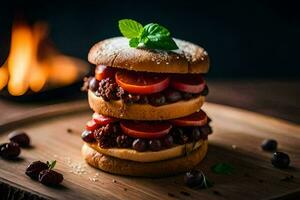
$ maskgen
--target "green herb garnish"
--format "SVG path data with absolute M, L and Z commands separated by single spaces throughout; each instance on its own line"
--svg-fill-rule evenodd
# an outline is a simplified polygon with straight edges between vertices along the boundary
M 207 178 L 201 170 L 201 172 L 203 177 L 203 181 L 201 185 L 201 188 L 205 188 L 206 189 L 211 187 L 215 184 L 214 183 L 207 179 Z
M 119 29 L 123 36 L 129 39 L 129 46 L 135 48 L 139 46 L 139 44 L 143 44 L 145 47 L 153 49 L 172 50 L 178 49 L 177 45 L 170 35 L 170 34 L 169 30 L 162 26 L 156 23 L 152 23 L 148 24 L 143 27 L 140 23 L 134 20 L 130 19 L 121 19 L 123 20 L 119 20 Z
M 225 163 L 218 163 L 214 165 L 211 168 L 212 171 L 217 174 L 225 174 L 229 175 L 232 174 L 232 173 L 234 170 L 233 166 L 229 164 Z
M 46 163 L 48 166 L 51 171 L 55 166 L 56 164 L 56 160 L 52 161 L 47 161 Z

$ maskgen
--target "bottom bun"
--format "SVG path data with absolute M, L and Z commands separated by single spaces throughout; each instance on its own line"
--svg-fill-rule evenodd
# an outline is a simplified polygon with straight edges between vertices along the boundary
M 172 159 L 145 163 L 121 159 L 114 157 L 102 154 L 90 147 L 86 144 L 83 145 L 82 150 L 82 154 L 87 163 L 94 167 L 110 173 L 122 175 L 134 176 L 145 177 L 159 177 L 168 176 L 176 174 L 190 170 L 196 166 L 199 162 L 203 160 L 207 152 L 208 146 L 207 139 L 200 147 L 192 152 L 188 155 L 179 157 Z

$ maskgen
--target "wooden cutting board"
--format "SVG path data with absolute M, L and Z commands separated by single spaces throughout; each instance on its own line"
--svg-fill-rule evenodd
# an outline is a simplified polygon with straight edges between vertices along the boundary
M 205 189 L 191 189 L 184 186 L 182 174 L 177 176 L 157 179 L 127 177 L 111 175 L 95 169 L 85 164 L 80 154 L 80 150 L 82 143 L 80 136 L 86 122 L 90 119 L 92 114 L 84 100 L 80 102 L 57 105 L 33 114 L 28 118 L 19 117 L 16 121 L 10 120 L 5 124 L 0 124 L 0 143 L 7 141 L 7 134 L 16 128 L 26 131 L 32 139 L 33 148 L 22 150 L 21 159 L 17 161 L 7 161 L 0 158 L 0 181 L 44 198 L 57 199 L 172 199 L 275 199 L 297 198 L 300 194 L 300 126 L 276 119 L 247 111 L 221 105 L 206 103 L 204 109 L 213 120 L 212 125 L 215 132 L 209 138 L 209 151 L 205 160 L 198 166 L 214 184 L 213 188 Z M 33 181 L 24 174 L 25 168 L 30 162 L 36 160 L 57 160 L 57 170 L 64 174 L 64 182 L 60 188 L 50 188 Z M 275 138 L 279 143 L 279 150 L 289 153 L 291 160 L 291 168 L 284 170 L 275 169 L 270 163 L 271 153 L 263 152 L 259 146 L 264 138 Z M 234 166 L 234 173 L 230 175 L 221 175 L 215 174 L 210 170 L 211 166 L 220 162 L 226 162 Z M 290 180 L 285 179 L 290 175 L 294 177 Z

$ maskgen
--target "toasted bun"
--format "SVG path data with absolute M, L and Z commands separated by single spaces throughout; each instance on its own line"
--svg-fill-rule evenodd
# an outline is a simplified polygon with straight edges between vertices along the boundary
M 131 48 L 128 43 L 128 39 L 121 37 L 114 37 L 116 38 L 107 39 L 96 44 L 92 47 L 88 55 L 88 61 L 96 65 L 103 65 L 131 70 L 148 72 L 169 73 L 207 73 L 209 68 L 209 58 L 206 51 L 202 48 L 192 43 L 177 39 L 175 41 L 179 48 L 178 50 L 172 51 L 154 50 L 141 47 L 137 48 Z
M 143 163 L 127 160 L 125 160 L 102 154 L 85 144 L 83 145 L 82 150 L 82 154 L 87 163 L 94 167 L 110 173 L 122 175 L 136 176 L 145 177 L 159 177 L 172 175 L 183 172 L 187 171 L 195 167 L 199 162 L 203 160 L 207 152 L 208 144 L 207 140 L 200 147 L 192 152 L 188 155 L 179 157 L 172 159 L 154 162 Z
M 96 112 L 103 115 L 113 117 L 124 119 L 141 120 L 165 120 L 177 118 L 189 115 L 195 112 L 199 111 L 204 102 L 205 98 L 204 96 L 200 96 L 189 100 L 184 100 L 173 103 L 168 104 L 161 106 L 153 106 L 149 104 L 133 104 L 129 105 L 125 104 L 122 100 L 105 102 L 102 97 L 97 97 L 93 92 L 89 90 L 88 95 L 89 104 L 92 109 Z

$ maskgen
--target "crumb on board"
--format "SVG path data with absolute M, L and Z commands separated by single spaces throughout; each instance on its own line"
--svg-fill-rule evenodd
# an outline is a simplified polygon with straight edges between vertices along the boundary
M 71 128 L 67 128 L 67 133 L 73 133 L 73 130 Z
M 98 178 L 94 177 L 89 177 L 89 180 L 93 182 L 97 182 L 98 180 Z

